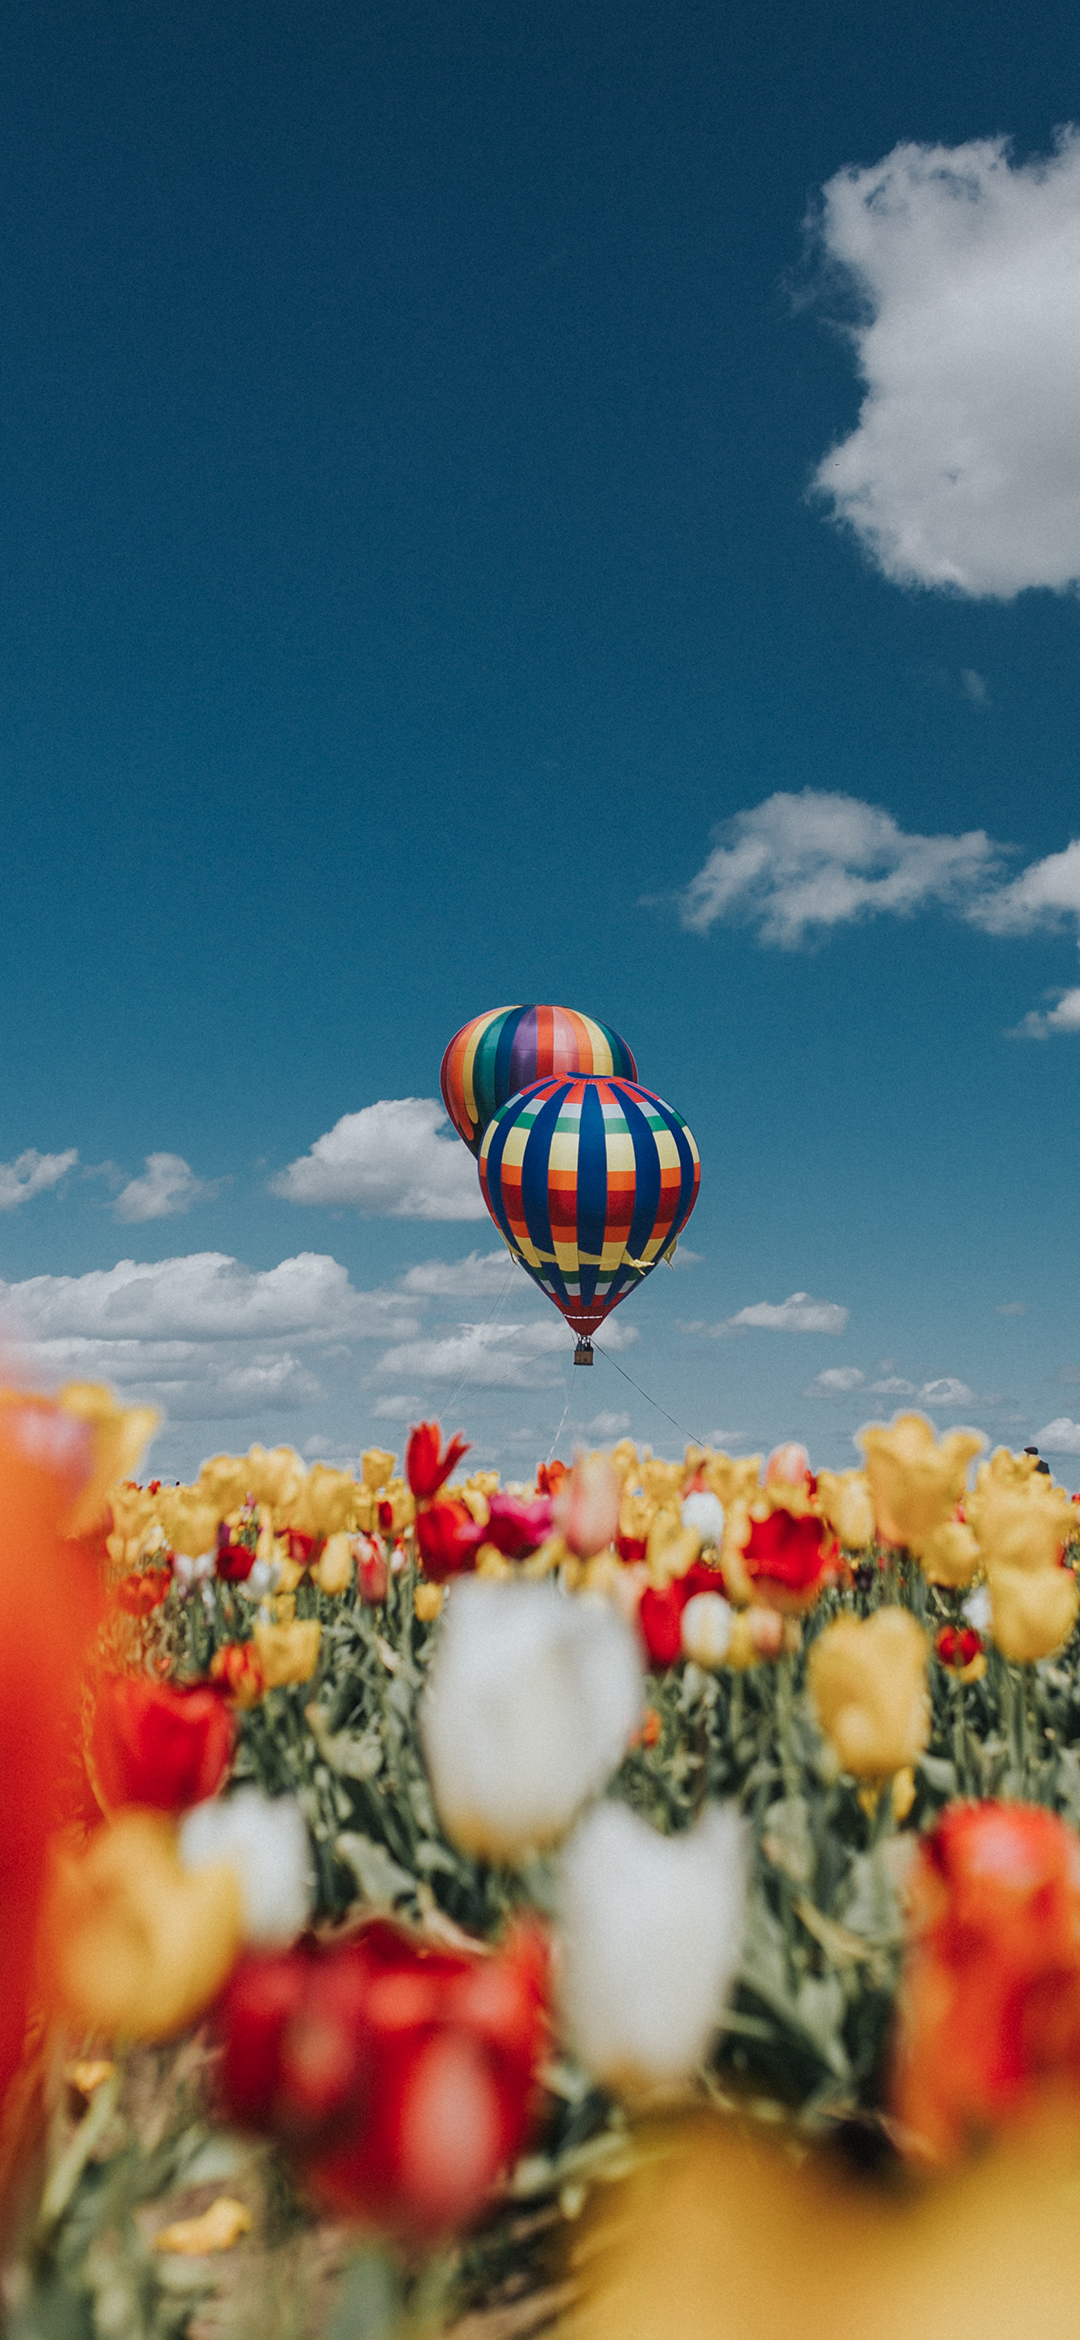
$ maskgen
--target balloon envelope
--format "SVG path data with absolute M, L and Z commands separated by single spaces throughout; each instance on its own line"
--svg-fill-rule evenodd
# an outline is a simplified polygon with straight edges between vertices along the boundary
M 565 1074 L 621 1075 L 636 1083 L 638 1069 L 628 1045 L 610 1028 L 578 1012 L 554 1005 L 504 1006 L 474 1018 L 455 1035 L 445 1051 L 441 1073 L 442 1094 L 450 1120 L 474 1154 L 478 1154 L 484 1131 L 498 1110 L 523 1089 L 544 1077 Z
M 581 1077 L 541 1081 L 509 1101 L 488 1125 L 480 1149 L 479 1172 L 486 1205 L 513 1252 L 583 1340 L 650 1271 L 683 1229 L 696 1202 L 700 1179 L 699 1155 L 692 1135 L 679 1113 L 651 1093 L 623 1078 Z

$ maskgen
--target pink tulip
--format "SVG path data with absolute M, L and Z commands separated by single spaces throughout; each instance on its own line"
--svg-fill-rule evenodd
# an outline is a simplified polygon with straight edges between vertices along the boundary
M 611 1546 L 618 1529 L 620 1501 L 620 1481 L 612 1464 L 605 1457 L 578 1461 L 553 1505 L 555 1523 L 569 1548 L 578 1558 L 587 1559 Z
M 770 1455 L 765 1467 L 764 1480 L 766 1485 L 778 1484 L 803 1485 L 810 1475 L 810 1458 L 805 1446 L 795 1441 L 779 1445 Z

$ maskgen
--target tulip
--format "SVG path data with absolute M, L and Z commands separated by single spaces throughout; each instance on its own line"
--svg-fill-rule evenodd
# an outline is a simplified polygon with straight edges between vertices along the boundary
M 416 1522 L 416 1539 L 422 1565 L 427 1576 L 436 1583 L 473 1568 L 479 1546 L 484 1539 L 484 1530 L 475 1520 L 465 1503 L 455 1499 L 440 1498 L 419 1513 Z
M 835 1620 L 814 1640 L 807 1663 L 807 1685 L 820 1728 L 831 1742 L 843 1769 L 858 1778 L 882 1779 L 916 1762 L 929 1743 L 931 1712 L 926 1677 L 927 1637 L 908 1610 L 884 1607 L 863 1622 L 848 1615 Z
M 384 1549 L 380 1543 L 361 1538 L 359 1542 L 359 1558 L 357 1572 L 359 1590 L 362 1600 L 369 1605 L 378 1606 L 386 1600 L 388 1585 L 388 1567 Z
M 1013 1663 L 1035 1663 L 1052 1655 L 1071 1637 L 1080 1607 L 1080 1589 L 1071 1570 L 1058 1566 L 1031 1571 L 998 1565 L 991 1572 L 989 1584 L 991 1612 L 990 1627 L 993 1639 L 1003 1656 Z
M 987 1803 L 950 1805 L 921 1841 L 908 1890 L 912 1937 L 902 1979 L 892 2090 L 893 2109 L 917 2149 L 940 2161 L 956 2156 L 970 2135 L 1029 2114 L 1041 2097 L 1065 2094 L 1080 2103 L 1080 1839 L 1056 1815 L 1036 1805 Z
M 226 1525 L 222 1521 L 218 1533 L 216 1573 L 223 1581 L 242 1583 L 247 1581 L 256 1563 L 257 1555 L 255 1545 L 235 1540 Z
M 597 1456 L 578 1461 L 554 1502 L 554 1522 L 571 1552 L 579 1558 L 586 1559 L 611 1546 L 619 1527 L 621 1485 L 617 1471 L 607 1458 Z
M 822 1521 L 809 1513 L 799 1516 L 780 1506 L 763 1519 L 751 1519 L 748 1538 L 742 1548 L 742 1561 L 756 1598 L 786 1613 L 801 1613 L 813 1605 L 826 1585 L 836 1580 L 840 1565 L 837 1541 Z
M 816 1476 L 816 1500 L 818 1509 L 846 1550 L 860 1551 L 866 1549 L 874 1539 L 875 1523 L 868 1481 L 864 1472 L 855 1469 L 839 1473 L 821 1470 Z
M 923 1572 L 930 1582 L 962 1590 L 971 1584 L 979 1566 L 980 1552 L 973 1531 L 966 1521 L 951 1518 L 933 1530 L 923 1541 L 919 1557 Z
M 241 1889 L 231 1864 L 222 1862 L 191 1876 L 180 1865 L 170 1824 L 150 1812 L 129 1810 L 96 1832 L 83 1852 L 58 1851 L 41 1933 L 45 1993 L 76 2025 L 106 2034 L 148 2040 L 170 2039 L 197 2019 L 219 1992 L 235 1960 L 242 1936 Z
M 355 1569 L 353 1537 L 344 1531 L 336 1531 L 328 1537 L 318 1558 L 311 1569 L 312 1580 L 325 1595 L 342 1595 L 354 1581 Z
M 745 1896 L 743 1826 L 733 1808 L 710 1807 L 692 1829 L 663 1838 L 626 1805 L 609 1800 L 596 1806 L 581 1822 L 562 1855 L 559 1885 L 559 1997 L 566 2031 L 575 2052 L 603 2084 L 618 2087 L 671 2082 L 691 2074 L 705 2054 L 737 1970 L 742 1948 Z
M 710 1590 L 693 1594 L 684 1609 L 681 1620 L 681 1642 L 684 1655 L 703 1669 L 712 1670 L 722 1665 L 727 1658 L 731 1643 L 735 1612 L 719 1592 Z
M 441 1429 L 437 1423 L 422 1422 L 411 1431 L 406 1451 L 405 1466 L 409 1486 L 417 1501 L 430 1501 L 450 1477 L 459 1460 L 469 1451 L 468 1442 L 459 1434 L 454 1437 L 443 1452 Z
M 961 1627 L 949 1623 L 940 1629 L 935 1639 L 935 1651 L 941 1663 L 949 1670 L 962 1676 L 967 1675 L 982 1654 L 983 1644 L 979 1633 L 973 1626 Z
M 152 1568 L 147 1570 L 131 1572 L 121 1579 L 113 1589 L 117 1606 L 126 1614 L 136 1617 L 146 1617 L 166 1599 L 170 1588 L 171 1578 L 170 1572 L 163 1569 Z
M 441 1818 L 451 1838 L 468 1852 L 490 1859 L 512 1859 L 528 1848 L 554 1841 L 566 1831 L 584 1802 L 601 1791 L 625 1752 L 642 1704 L 642 1671 L 633 1632 L 609 1603 L 570 1599 L 548 1583 L 504 1583 L 472 1577 L 453 1586 L 420 1712 L 421 1738 Z
M 681 1507 L 681 1523 L 684 1529 L 692 1530 L 699 1535 L 702 1546 L 718 1546 L 723 1540 L 725 1521 L 724 1508 L 717 1495 L 708 1489 L 691 1491 L 683 1500 Z
M 517 1560 L 525 1558 L 539 1547 L 553 1531 L 553 1503 L 544 1497 L 526 1503 L 507 1494 L 493 1493 L 488 1501 L 488 1517 L 484 1529 L 485 1539 L 507 1558 Z
M 322 1627 L 316 1619 L 277 1624 L 259 1617 L 253 1631 L 254 1645 L 267 1689 L 307 1682 L 315 1672 L 319 1661 Z
M 176 1813 L 214 1794 L 229 1770 L 236 1728 L 222 1697 L 208 1686 L 183 1690 L 137 1675 L 105 1677 L 100 1689 L 91 1738 L 91 1757 L 100 1799 L 106 1811 L 132 1805 Z
M 90 1467 L 64 1525 L 69 1536 L 79 1537 L 98 1527 L 108 1510 L 108 1496 L 114 1482 L 130 1476 L 161 1417 L 150 1407 L 123 1408 L 104 1384 L 70 1383 L 60 1390 L 55 1401 L 55 1411 L 70 1424 L 80 1424 L 88 1435 Z
M 764 1473 L 764 1485 L 804 1487 L 811 1476 L 809 1455 L 805 1446 L 797 1442 L 787 1442 L 774 1449 L 767 1460 Z
M 433 1950 L 386 1923 L 376 1921 L 350 1942 L 240 1963 L 222 2003 L 222 2086 L 233 2117 L 276 2134 L 298 2154 L 301 2170 L 316 2195 L 340 2213 L 414 2235 L 433 2237 L 469 2220 L 480 2209 L 499 2171 L 519 2150 L 526 2134 L 534 2071 L 542 2046 L 546 1961 L 538 1935 L 522 1930 L 491 1957 Z
M 211 1664 L 211 1679 L 221 1685 L 223 1691 L 241 1709 L 248 1709 L 259 1703 L 269 1686 L 257 1652 L 251 1641 L 222 1644 L 214 1654 Z
M 637 1614 L 639 1628 L 650 1665 L 657 1668 L 666 1668 L 676 1662 L 682 1652 L 682 1621 L 684 1602 L 680 1581 L 675 1580 L 661 1591 L 648 1584 L 641 1593 Z
M 247 1943 L 269 1948 L 287 1946 L 302 1930 L 310 1915 L 315 1885 L 309 1836 L 298 1801 L 289 1795 L 271 1799 L 252 1788 L 244 1788 L 229 1798 L 197 1803 L 181 1823 L 177 1845 L 182 1865 L 193 1874 L 223 1860 L 232 1866 L 240 1884 L 244 1937 Z
M 395 1457 L 392 1453 L 376 1449 L 364 1451 L 361 1457 L 362 1486 L 374 1495 L 385 1488 L 392 1477 Z
M 1007 1567 L 1026 1572 L 1055 1569 L 1067 1542 L 1075 1532 L 1075 1515 L 1067 1493 L 1034 1467 L 1038 1458 L 1014 1455 L 1000 1448 L 978 1471 L 976 1486 L 966 1505 L 967 1517 L 977 1540 L 979 1553 L 992 1579 L 996 1568 Z
M 951 1518 L 964 1495 L 968 1464 L 986 1443 L 980 1433 L 953 1429 L 937 1440 L 929 1422 L 919 1414 L 898 1414 L 889 1429 L 872 1424 L 857 1434 L 866 1458 L 866 1468 L 880 1539 L 910 1549 L 918 1555 L 933 1532 Z

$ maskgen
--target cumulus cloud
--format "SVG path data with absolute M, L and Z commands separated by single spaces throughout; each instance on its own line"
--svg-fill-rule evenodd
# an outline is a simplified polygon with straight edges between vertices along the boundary
M 1057 1034 L 1071 1034 L 1080 1032 L 1080 987 L 1049 995 L 1056 999 L 1056 1005 L 1048 1010 L 1030 1010 L 1009 1036 L 1042 1040 Z
M 602 1440 L 617 1439 L 629 1431 L 631 1424 L 631 1416 L 627 1412 L 603 1410 L 584 1426 L 585 1432 Z
M 845 794 L 807 789 L 798 794 L 779 792 L 719 827 L 708 858 L 680 898 L 682 925 L 701 934 L 720 920 L 754 926 L 763 942 L 794 949 L 832 928 L 884 914 L 907 916 L 936 904 L 963 908 L 987 888 L 1000 866 L 1000 851 L 981 829 L 958 835 L 927 836 L 904 832 L 888 812 Z
M 400 1289 L 411 1298 L 476 1298 L 490 1294 L 494 1299 L 505 1284 L 514 1264 L 505 1245 L 483 1255 L 475 1250 L 456 1263 L 434 1260 L 412 1266 L 400 1280 Z
M 1056 1418 L 1036 1433 L 1034 1441 L 1041 1453 L 1052 1455 L 1080 1455 L 1080 1424 L 1065 1416 Z
M 43 1154 L 33 1149 L 26 1150 L 11 1163 L 0 1164 L 0 1211 L 14 1210 L 39 1193 L 53 1189 L 78 1162 L 78 1150 L 73 1148 L 54 1154 Z
M 945 1376 L 930 1380 L 923 1384 L 918 1394 L 926 1404 L 949 1407 L 973 1402 L 976 1394 L 961 1380 L 954 1376 Z
M 474 1160 L 457 1136 L 443 1134 L 450 1128 L 439 1100 L 407 1098 L 380 1101 L 341 1118 L 311 1149 L 270 1180 L 270 1191 L 293 1203 L 351 1207 L 362 1214 L 439 1221 L 477 1220 L 487 1218 Z
M 847 1327 L 849 1310 L 834 1302 L 813 1299 L 807 1293 L 797 1292 L 778 1305 L 764 1301 L 745 1307 L 726 1321 L 727 1329 L 758 1329 L 789 1332 L 841 1335 Z
M 1080 136 L 1070 127 L 1059 134 L 1054 155 L 1015 165 L 1004 137 L 975 140 L 953 147 L 900 143 L 877 165 L 840 171 L 824 188 L 819 230 L 827 277 L 855 295 L 859 312 L 849 334 L 866 391 L 856 427 L 818 466 L 813 484 L 888 577 L 899 584 L 952 588 L 968 595 L 1008 599 L 1029 586 L 1064 590 L 1080 579 L 1080 463 L 1075 386 L 1080 375 Z
M 901 1376 L 890 1374 L 871 1382 L 868 1386 L 871 1394 L 899 1397 L 915 1397 L 920 1395 L 918 1385 Z
M 524 1389 L 551 1386 L 561 1379 L 561 1368 L 572 1363 L 571 1335 L 565 1323 L 554 1313 L 550 1319 L 537 1319 L 508 1324 L 465 1324 L 450 1330 L 403 1342 L 389 1349 L 380 1360 L 378 1375 L 407 1377 L 418 1383 L 463 1382 L 474 1388 Z M 612 1320 L 594 1337 L 596 1345 L 612 1352 L 623 1350 L 638 1339 L 637 1329 Z
M 216 1189 L 197 1177 L 183 1157 L 167 1152 L 155 1152 L 145 1156 L 145 1174 L 129 1181 L 115 1199 L 114 1214 L 119 1220 L 129 1223 L 141 1223 L 185 1213 L 196 1198 L 213 1193 Z
M 864 1385 L 865 1377 L 861 1369 L 853 1366 L 826 1368 L 814 1378 L 803 1394 L 807 1396 L 841 1397 Z
M 147 1264 L 124 1259 L 111 1269 L 90 1271 L 80 1276 L 38 1276 L 15 1284 L 0 1283 L 0 1307 L 12 1326 L 37 1342 L 73 1336 L 104 1340 L 234 1340 L 267 1336 L 376 1338 L 406 1311 L 398 1294 L 354 1291 L 346 1268 L 328 1255 L 301 1253 L 266 1271 L 252 1270 L 230 1256 L 206 1251 Z

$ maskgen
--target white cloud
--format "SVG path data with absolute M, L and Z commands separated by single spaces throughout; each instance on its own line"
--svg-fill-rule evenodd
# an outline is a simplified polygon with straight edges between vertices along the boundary
M 424 1417 L 425 1409 L 424 1400 L 403 1395 L 389 1394 L 380 1398 L 370 1409 L 373 1418 L 401 1424 L 416 1422 Z
M 910 1397 L 917 1397 L 920 1393 L 917 1385 L 901 1376 L 889 1375 L 869 1383 L 870 1394 Z
M 303 1252 L 266 1271 L 252 1270 L 227 1255 L 207 1251 L 144 1265 L 125 1259 L 109 1270 L 94 1270 L 80 1276 L 40 1276 L 15 1284 L 0 1283 L 0 1306 L 16 1330 L 37 1341 L 73 1335 L 108 1341 L 189 1339 L 232 1340 L 277 1336 L 362 1339 L 382 1336 L 405 1310 L 400 1296 L 389 1293 L 361 1293 L 352 1289 L 347 1270 L 330 1256 Z
M 474 1250 L 463 1259 L 452 1263 L 436 1260 L 418 1264 L 409 1269 L 400 1280 L 402 1291 L 411 1298 L 474 1298 L 489 1295 L 496 1298 L 514 1265 L 507 1248 L 501 1244 L 498 1250 L 482 1254 Z
M 965 908 L 976 894 L 984 894 L 1000 864 L 1000 851 L 982 830 L 929 837 L 903 831 L 888 812 L 847 795 L 807 789 L 798 794 L 779 792 L 720 826 L 711 853 L 681 898 L 681 922 L 692 931 L 705 932 L 720 919 L 756 927 L 763 942 L 795 949 L 822 931 L 882 914 L 907 915 L 936 903 Z
M 736 1330 L 741 1328 L 841 1336 L 847 1325 L 850 1311 L 837 1303 L 812 1299 L 807 1293 L 797 1292 L 780 1304 L 760 1302 L 744 1308 L 726 1321 L 726 1329 Z
M 985 678 L 974 669 L 966 668 L 961 671 L 961 688 L 964 696 L 975 706 L 984 707 L 990 703 L 988 687 Z
M 33 1149 L 26 1150 L 10 1164 L 0 1164 L 0 1211 L 13 1210 L 37 1194 L 55 1188 L 68 1171 L 78 1162 L 78 1150 L 73 1148 L 56 1154 L 42 1154 Z
M 1080 1032 L 1080 988 L 1074 988 L 1056 995 L 1057 1003 L 1053 1008 L 1045 1011 L 1031 1009 L 1009 1036 L 1018 1038 L 1045 1039 L 1056 1033 L 1070 1034 Z
M 114 1214 L 119 1220 L 130 1223 L 142 1223 L 184 1213 L 197 1198 L 216 1190 L 197 1177 L 183 1157 L 165 1152 L 155 1152 L 145 1156 L 145 1174 L 129 1181 L 116 1198 Z
M 975 901 L 969 914 L 988 931 L 1000 934 L 1020 934 L 1043 928 L 1059 926 L 1070 918 L 1080 924 L 1080 840 L 1073 840 L 1061 851 L 1038 860 L 1008 884 Z
M 861 1370 L 853 1366 L 826 1368 L 815 1377 L 803 1394 L 808 1397 L 817 1396 L 843 1396 L 864 1385 L 865 1376 Z
M 1052 1455 L 1080 1455 L 1080 1424 L 1067 1417 L 1058 1417 L 1036 1433 L 1034 1441 L 1041 1453 Z
M 631 1424 L 631 1417 L 629 1413 L 603 1410 L 584 1426 L 585 1432 L 602 1440 L 617 1439 L 629 1431 Z
M 407 1098 L 380 1101 L 342 1118 L 302 1156 L 270 1180 L 270 1191 L 292 1202 L 314 1205 L 352 1207 L 362 1214 L 445 1221 L 481 1220 L 487 1217 L 474 1160 L 459 1138 L 440 1134 L 450 1127 L 439 1100 Z
M 563 1321 L 554 1313 L 550 1319 L 539 1319 L 511 1324 L 460 1325 L 453 1331 L 405 1341 L 385 1352 L 378 1367 L 379 1375 L 408 1377 L 420 1383 L 458 1382 L 459 1378 L 473 1387 L 520 1389 L 551 1386 L 561 1379 L 560 1366 L 572 1366 L 572 1335 Z M 639 1338 L 635 1327 L 606 1322 L 593 1341 L 613 1353 L 626 1348 Z
M 975 1400 L 975 1393 L 965 1384 L 953 1375 L 927 1381 L 918 1392 L 920 1397 L 926 1404 L 948 1407 L 970 1403 Z
M 866 391 L 856 428 L 818 467 L 814 483 L 890 580 L 1006 599 L 1029 587 L 1067 588 L 1080 577 L 1080 439 L 1077 432 L 1077 382 L 1080 377 L 1080 137 L 1071 127 L 1059 134 L 1055 155 L 1014 166 L 1004 138 L 973 140 L 953 148 L 902 143 L 874 167 L 841 171 L 824 188 L 820 235 L 828 272 L 856 294 L 860 313 L 850 335 Z

